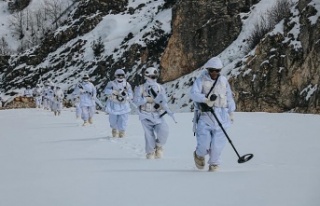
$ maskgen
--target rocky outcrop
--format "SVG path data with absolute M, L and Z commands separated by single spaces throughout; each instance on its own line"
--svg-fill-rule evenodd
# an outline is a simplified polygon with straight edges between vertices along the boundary
M 218 55 L 220 53 L 238 37 L 242 24 L 239 16 L 240 12 L 248 12 L 253 4 L 258 1 L 236 0 L 231 1 L 221 0 L 217 0 L 213 1 L 209 0 L 200 0 L 198 1 L 180 1 L 175 4 L 173 8 L 172 27 L 173 31 L 165 51 L 161 59 L 161 65 L 162 69 L 161 78 L 164 82 L 173 80 L 183 75 L 190 73 L 204 64 L 210 57 Z
M 286 19 L 283 23 L 283 32 L 273 32 L 265 37 L 256 48 L 254 54 L 247 56 L 243 61 L 238 63 L 237 74 L 230 79 L 236 95 L 238 111 L 256 111 L 279 112 L 294 111 L 312 113 L 320 113 L 320 19 L 315 22 L 311 18 L 317 13 L 312 4 L 305 0 L 300 0 L 295 12 L 297 15 L 292 15 L 291 19 Z
M 20 11 L 27 7 L 30 4 L 31 0 L 13 0 L 8 2 L 8 7 L 10 11 L 11 12 L 15 12 Z
M 15 97 L 12 101 L 4 102 L 3 105 L 2 109 L 6 109 L 23 108 L 36 108 L 36 105 L 33 97 L 29 97 L 17 96 L 19 97 Z

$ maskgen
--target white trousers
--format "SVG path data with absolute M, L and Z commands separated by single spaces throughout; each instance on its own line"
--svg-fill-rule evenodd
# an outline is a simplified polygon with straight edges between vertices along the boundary
M 48 98 L 43 98 L 43 105 L 44 109 L 51 109 L 51 104 L 50 106 L 51 102 Z
M 80 106 L 80 103 L 76 103 L 75 105 L 76 111 L 76 117 L 80 117 L 82 112 L 82 110 Z
M 109 120 L 110 126 L 113 130 L 114 129 L 121 131 L 125 131 L 127 127 L 128 123 L 128 119 L 129 115 L 127 112 L 127 114 L 123 114 L 119 115 L 109 114 Z
M 42 96 L 37 96 L 39 97 L 35 97 L 35 99 L 36 107 L 39 108 L 42 106 Z
M 63 104 L 62 101 L 53 101 L 53 106 L 52 107 L 54 112 L 61 112 L 62 108 L 63 108 Z
M 167 124 L 163 118 L 162 117 L 160 123 L 158 119 L 156 123 L 149 119 L 142 119 L 141 122 L 144 130 L 145 142 L 145 150 L 147 154 L 155 151 L 156 144 L 158 146 L 162 146 L 166 143 L 169 133 L 169 128 Z
M 88 121 L 88 119 L 93 117 L 95 110 L 95 106 L 82 106 L 81 109 L 82 110 L 81 117 L 84 121 Z
M 227 139 L 225 135 L 222 130 L 217 123 L 214 123 L 208 124 L 207 117 L 203 117 L 201 116 L 198 122 L 196 131 L 197 143 L 196 151 L 197 155 L 203 157 L 208 154 L 209 154 L 209 158 L 208 163 L 210 165 L 220 165 L 221 163 L 221 158 L 220 158 L 222 151 L 226 145 Z

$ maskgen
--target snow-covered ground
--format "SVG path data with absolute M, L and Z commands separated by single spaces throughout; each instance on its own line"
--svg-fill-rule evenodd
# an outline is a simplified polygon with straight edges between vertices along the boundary
M 142 206 L 146 205 L 159 206 L 213 205 L 220 206 L 281 206 L 285 205 L 296 206 L 318 206 L 320 202 L 320 149 L 319 128 L 320 116 L 288 113 L 284 114 L 258 113 L 236 113 L 234 126 L 227 131 L 240 155 L 254 153 L 254 158 L 245 164 L 237 164 L 237 157 L 229 143 L 222 154 L 223 163 L 219 171 L 213 173 L 197 170 L 194 165 L 192 154 L 195 148 L 196 142 L 192 132 L 192 113 L 176 113 L 177 124 L 167 117 L 170 128 L 170 134 L 162 159 L 152 160 L 145 159 L 143 131 L 137 115 L 130 115 L 127 137 L 122 139 L 110 137 L 111 131 L 108 125 L 108 116 L 101 112 L 94 117 L 94 124 L 86 127 L 81 126 L 82 122 L 76 119 L 72 109 L 64 110 L 61 116 L 55 117 L 51 112 L 34 109 L 22 109 L 18 110 L 0 110 L 0 206 L 104 206 L 108 205 L 119 206 Z

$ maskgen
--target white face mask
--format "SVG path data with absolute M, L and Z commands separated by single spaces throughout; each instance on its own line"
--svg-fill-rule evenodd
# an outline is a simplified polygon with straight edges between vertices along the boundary
M 146 77 L 146 83 L 149 84 L 153 84 L 157 82 L 157 79 L 153 79 Z

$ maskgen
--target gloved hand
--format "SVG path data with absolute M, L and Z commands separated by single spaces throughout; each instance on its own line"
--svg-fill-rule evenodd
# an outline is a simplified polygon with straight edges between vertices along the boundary
M 234 120 L 234 114 L 235 113 L 231 112 L 230 111 L 229 115 L 230 120 L 233 124 Z
M 210 101 L 215 101 L 217 99 L 217 95 L 215 94 L 211 94 L 209 98 Z
M 209 100 L 211 99 L 206 98 L 205 102 L 209 107 L 213 107 L 214 103 L 214 101 Z
M 147 96 L 146 98 L 145 96 L 147 103 L 153 103 L 154 101 L 155 100 L 151 97 Z
M 122 91 L 121 94 L 123 97 L 127 96 L 127 93 L 124 91 Z
M 112 93 L 112 95 L 116 95 L 115 96 L 119 95 L 119 92 L 117 90 L 113 90 Z
M 121 102 L 125 100 L 126 99 L 122 96 L 119 96 L 118 94 L 117 99 L 120 103 Z

